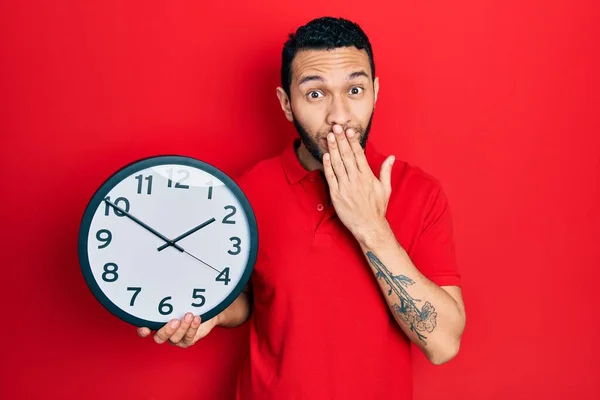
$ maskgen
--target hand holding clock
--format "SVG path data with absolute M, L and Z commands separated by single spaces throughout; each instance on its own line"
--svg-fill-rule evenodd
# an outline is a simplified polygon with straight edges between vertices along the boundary
M 208 335 L 218 323 L 218 317 L 213 318 L 205 322 L 201 322 L 201 318 L 190 313 L 186 313 L 184 317 L 180 320 L 176 319 L 171 320 L 156 332 L 153 337 L 156 343 L 162 344 L 168 341 L 172 345 L 182 348 L 186 348 L 191 346 L 201 339 Z M 145 327 L 137 328 L 138 335 L 143 338 L 147 337 L 151 334 L 151 330 Z

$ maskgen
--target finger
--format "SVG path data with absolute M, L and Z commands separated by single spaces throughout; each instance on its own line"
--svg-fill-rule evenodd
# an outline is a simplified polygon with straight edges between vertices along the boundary
M 185 334 L 183 339 L 183 343 L 186 345 L 190 345 L 194 344 L 196 337 L 198 329 L 201 323 L 201 320 L 199 316 L 195 316 L 193 319 L 189 328 Z
M 181 322 L 177 319 L 175 319 L 170 321 L 155 333 L 154 337 L 155 343 L 161 344 L 168 340 L 175 332 L 179 326 Z
M 335 174 L 333 168 L 331 161 L 331 157 L 329 153 L 325 153 L 323 157 L 324 173 L 326 179 L 328 183 L 331 190 L 338 190 L 338 182 Z
M 337 146 L 339 150 L 340 155 L 345 168 L 346 172 L 351 179 L 356 174 L 358 169 L 353 151 L 347 139 L 346 134 L 343 129 L 340 125 L 334 125 L 333 129 L 336 139 Z
M 334 173 L 335 173 L 338 184 L 343 182 L 347 180 L 348 178 L 341 156 L 338 149 L 336 141 L 335 134 L 329 133 L 327 137 L 328 141 L 330 160 Z
M 172 344 L 176 344 L 180 342 L 185 335 L 188 330 L 193 319 L 193 315 L 188 312 L 184 316 L 180 323 L 178 328 L 169 339 Z
M 391 177 L 392 167 L 395 160 L 395 156 L 390 156 L 383 162 L 381 167 L 380 174 L 380 180 L 388 197 L 391 193 Z
M 348 137 L 348 141 L 354 155 L 356 161 L 357 167 L 360 172 L 368 172 L 370 169 L 364 150 L 360 143 L 360 138 L 358 134 L 354 131 L 355 130 L 351 128 L 347 130 L 346 135 Z
M 151 331 L 149 328 L 145 327 L 139 327 L 141 328 L 137 328 L 137 332 L 140 337 L 144 338 L 150 335 Z

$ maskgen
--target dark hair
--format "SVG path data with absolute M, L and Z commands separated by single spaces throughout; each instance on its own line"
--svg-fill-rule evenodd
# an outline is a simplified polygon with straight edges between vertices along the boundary
M 313 20 L 298 28 L 296 32 L 289 34 L 289 38 L 285 43 L 282 51 L 281 82 L 283 88 L 289 97 L 292 74 L 291 68 L 292 62 L 297 52 L 303 49 L 326 50 L 342 47 L 353 46 L 360 50 L 364 49 L 368 55 L 370 63 L 372 77 L 374 80 L 375 74 L 375 66 L 371 44 L 367 36 L 360 26 L 356 23 L 343 18 L 325 17 L 321 17 Z

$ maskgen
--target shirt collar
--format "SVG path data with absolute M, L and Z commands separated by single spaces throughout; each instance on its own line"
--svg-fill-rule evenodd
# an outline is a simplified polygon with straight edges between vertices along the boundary
M 296 138 L 286 145 L 280 156 L 283 170 L 290 184 L 294 184 L 300 181 L 309 175 L 319 173 L 319 171 L 309 171 L 304 168 L 297 157 L 296 151 L 300 143 L 300 138 Z M 367 141 L 365 152 L 367 160 L 374 174 L 378 177 L 382 162 L 386 159 L 381 153 L 380 154 L 370 141 Z

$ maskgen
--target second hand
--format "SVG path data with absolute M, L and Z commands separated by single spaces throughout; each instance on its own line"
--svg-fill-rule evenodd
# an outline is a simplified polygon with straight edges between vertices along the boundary
M 197 260 L 214 270 L 220 274 L 222 274 L 222 271 L 220 271 L 197 257 L 185 250 L 183 252 L 187 254 Z

